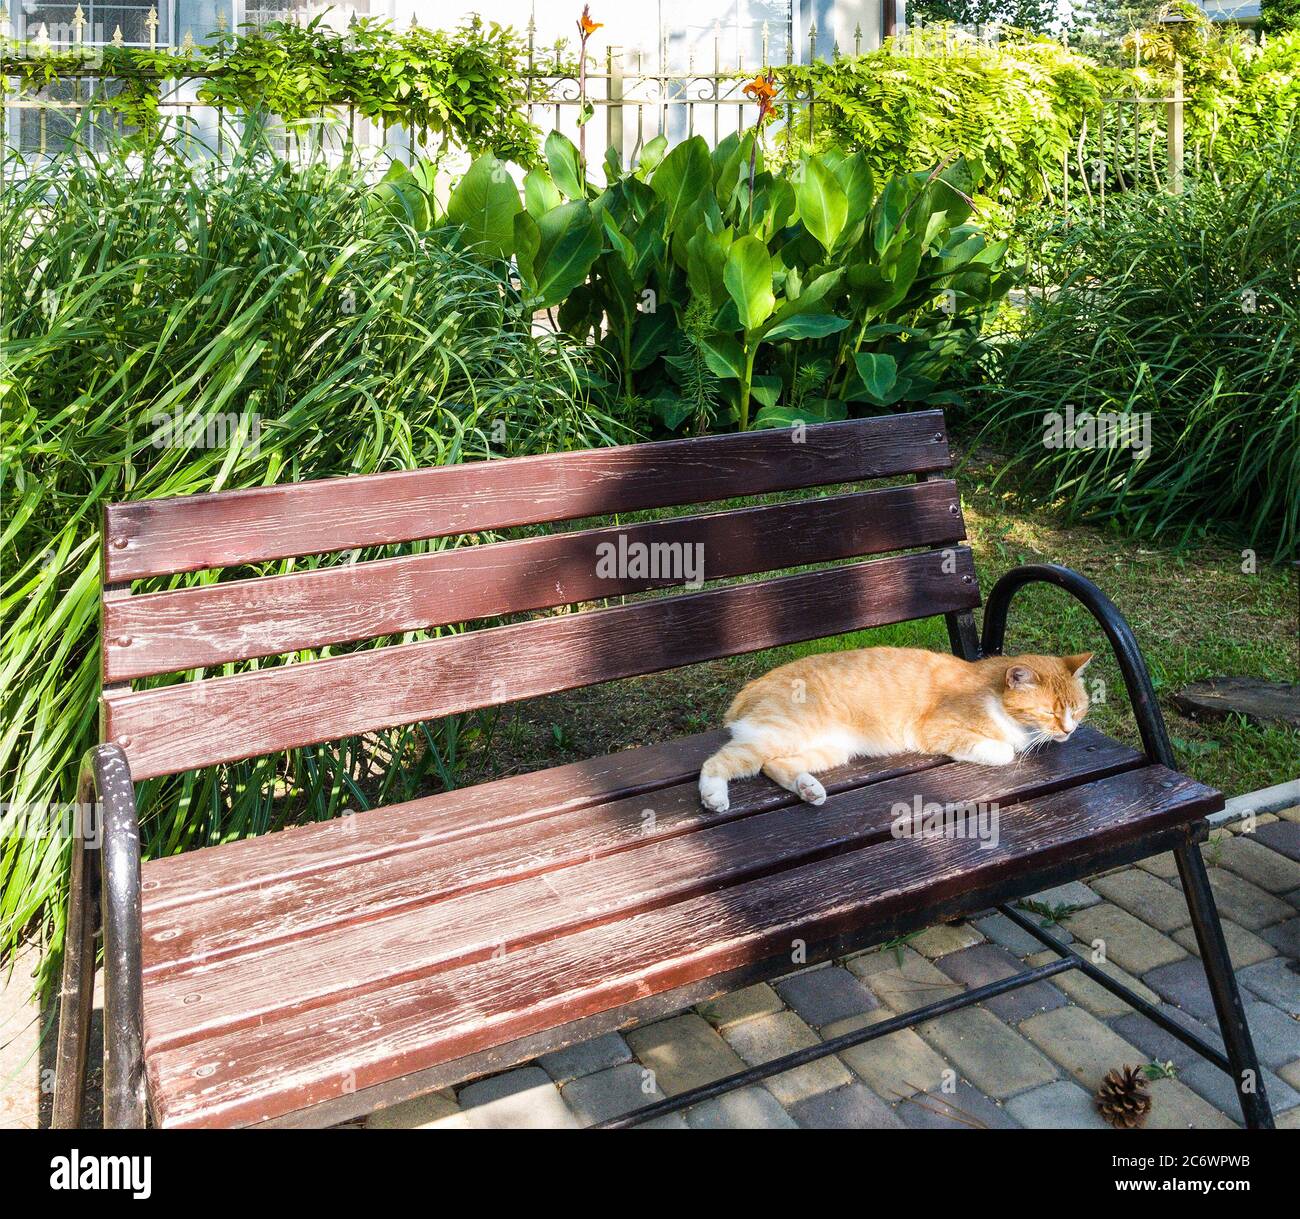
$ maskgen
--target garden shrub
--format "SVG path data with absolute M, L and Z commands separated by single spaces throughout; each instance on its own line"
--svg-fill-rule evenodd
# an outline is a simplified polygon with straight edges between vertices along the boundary
M 876 176 L 890 176 L 958 154 L 980 162 L 984 170 L 982 190 L 992 203 L 1013 212 L 1037 201 L 1060 179 L 1063 153 L 1072 146 L 1085 115 L 1095 111 L 1102 98 L 1134 89 L 1131 73 L 1102 66 L 1050 39 L 1008 29 L 994 46 L 953 38 L 946 26 L 936 26 L 876 51 L 839 60 L 777 69 L 784 87 L 797 95 L 812 94 L 815 105 L 797 109 L 784 138 L 794 148 L 832 144 L 863 153 Z
M 1260 152 L 1257 170 L 1219 182 L 1204 176 L 1182 194 L 1134 194 L 1111 200 L 1104 221 L 1094 213 L 1043 235 L 1025 319 L 993 345 L 985 383 L 972 397 L 966 420 L 979 425 L 980 438 L 1009 456 L 1002 480 L 1053 505 L 1065 520 L 1103 520 L 1181 541 L 1209 530 L 1226 530 L 1261 554 L 1278 559 L 1293 555 L 1300 540 L 1300 255 L 1300 157 L 1295 134 Z M 1136 440 L 1149 420 L 1149 447 L 1094 445 L 1085 434 L 1103 420 L 1118 422 L 1133 420 Z
M 96 741 L 100 507 L 105 501 L 166 496 L 604 443 L 612 434 L 586 400 L 591 354 L 562 336 L 537 335 L 500 269 L 459 250 L 453 232 L 418 230 L 378 203 L 357 164 L 287 164 L 250 139 L 225 160 L 193 160 L 167 141 L 147 148 L 116 142 L 101 156 L 71 150 L 46 162 L 4 164 L 0 349 L 3 545 L 3 731 L 0 747 L 5 823 L 0 838 L 0 950 L 9 950 L 34 921 L 58 939 L 68 842 L 33 829 L 52 802 L 73 800 L 79 758 Z M 453 784 L 456 744 L 477 721 L 444 721 L 355 741 L 146 782 L 139 793 L 145 851 L 154 856 L 326 816 L 373 798 L 410 798 L 430 774 Z M 208 582 L 213 572 L 142 585 L 140 589 Z M 270 573 L 319 562 L 309 558 L 240 572 Z
M 546 140 L 547 169 L 532 169 L 524 180 L 524 199 L 495 158 L 479 158 L 450 197 L 447 215 L 491 258 L 514 256 L 524 297 L 533 308 L 554 309 L 562 329 L 607 351 L 626 410 L 649 405 L 661 429 L 768 426 L 845 417 L 851 411 L 950 401 L 953 393 L 941 382 L 946 367 L 974 343 L 983 314 L 1010 289 L 1002 243 L 989 243 L 970 218 L 975 175 L 961 159 L 877 183 L 865 156 L 831 149 L 802 159 L 785 174 L 768 170 L 754 133 L 726 138 L 713 151 L 697 136 L 667 151 L 662 137 L 650 143 L 631 172 L 610 159 L 603 189 L 589 182 L 578 149 L 556 132 Z M 412 195 L 410 175 L 396 168 L 385 186 L 401 198 Z

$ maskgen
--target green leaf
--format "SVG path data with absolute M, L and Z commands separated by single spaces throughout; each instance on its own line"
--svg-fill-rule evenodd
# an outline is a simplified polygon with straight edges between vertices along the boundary
M 650 185 L 666 206 L 666 228 L 672 232 L 685 210 L 698 200 L 708 188 L 711 180 L 711 171 L 708 147 L 702 137 L 696 135 L 673 148 L 664 158 L 651 177 Z
M 808 313 L 794 315 L 777 323 L 763 334 L 764 340 L 770 342 L 791 339 L 819 338 L 842 331 L 850 325 L 850 319 L 842 318 L 829 314 Z
M 872 206 L 874 195 L 874 181 L 872 173 L 864 155 L 859 152 L 841 158 L 832 165 L 833 171 L 847 198 L 849 223 L 853 224 L 866 219 Z
M 753 399 L 765 407 L 775 406 L 779 399 L 782 388 L 782 380 L 779 376 L 771 375 L 753 376 L 751 383 L 751 395 Z
M 796 180 L 795 189 L 800 217 L 808 231 L 814 236 L 828 253 L 834 248 L 848 218 L 848 197 L 831 171 L 817 160 L 802 161 Z
M 557 131 L 552 131 L 545 140 L 544 154 L 555 184 L 568 199 L 574 200 L 586 198 L 586 194 L 581 167 L 581 160 L 578 150 L 569 139 Z
M 746 236 L 735 242 L 729 252 L 724 272 L 724 284 L 736 306 L 741 327 L 747 332 L 756 330 L 771 314 L 775 306 L 775 298 L 773 293 L 771 259 L 765 245 L 755 237 Z
M 666 136 L 659 134 L 645 144 L 638 159 L 637 166 L 637 174 L 643 178 L 653 172 L 663 160 L 668 148 L 668 141 Z
M 637 312 L 635 320 L 631 348 L 631 364 L 634 372 L 646 368 L 669 348 L 675 329 L 672 317 L 668 312 L 644 313 Z
M 701 341 L 701 347 L 707 367 L 719 378 L 741 380 L 744 374 L 744 352 L 741 343 L 730 335 L 715 335 Z
M 593 263 L 603 248 L 600 224 L 585 200 L 569 201 L 535 221 L 527 212 L 522 212 L 516 226 L 516 235 L 531 243 L 530 225 L 537 227 L 536 245 L 526 268 L 522 260 L 519 264 L 529 304 L 534 309 L 549 308 L 561 302 L 585 280 Z
M 563 197 L 549 174 L 540 168 L 534 168 L 525 175 L 524 182 L 525 207 L 534 218 L 538 218 L 562 203 Z
M 491 154 L 485 154 L 473 162 L 450 197 L 447 210 L 448 222 L 463 228 L 467 242 L 496 258 L 507 259 L 513 251 L 514 237 L 513 219 L 522 209 L 518 190 L 504 163 Z
M 893 388 L 897 379 L 897 365 L 893 356 L 885 354 L 860 353 L 855 356 L 855 363 L 868 399 L 878 405 L 886 405 L 889 393 Z

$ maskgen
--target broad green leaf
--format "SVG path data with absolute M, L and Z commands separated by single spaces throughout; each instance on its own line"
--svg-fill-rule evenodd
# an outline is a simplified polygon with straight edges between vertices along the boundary
M 560 303 L 583 282 L 603 247 L 600 224 L 584 199 L 565 203 L 534 222 L 538 231 L 538 245 L 533 257 L 529 276 L 525 281 L 531 308 L 548 308 Z M 520 229 L 527 227 L 521 222 Z
M 848 201 L 846 193 L 830 170 L 815 159 L 801 163 L 795 184 L 800 220 L 828 253 L 833 250 L 848 218 Z
M 448 204 L 447 217 L 449 223 L 463 227 L 467 242 L 496 258 L 507 259 L 513 251 L 514 236 L 513 219 L 522 209 L 518 190 L 504 163 L 491 154 L 485 154 L 473 162 L 452 194 Z
M 634 372 L 647 367 L 668 349 L 675 331 L 675 327 L 670 312 L 665 311 L 652 313 L 636 313 L 631 348 L 631 362 Z
M 578 200 L 586 197 L 579 151 L 568 138 L 558 131 L 552 131 L 545 140 L 544 149 L 545 158 L 556 186 L 569 200 Z
M 867 397 L 872 401 L 880 405 L 886 404 L 890 392 L 893 388 L 897 379 L 897 365 L 893 356 L 885 354 L 858 353 L 855 357 L 855 363 Z
M 757 330 L 772 312 L 775 306 L 775 298 L 773 293 L 771 260 L 765 245 L 755 237 L 746 236 L 735 242 L 728 255 L 723 278 L 729 294 L 736 306 L 741 327 L 747 332 Z
M 863 153 L 853 153 L 838 160 L 833 166 L 834 175 L 847 196 L 849 224 L 853 224 L 866 219 L 869 213 L 874 199 L 874 178 Z
M 708 190 L 710 182 L 710 165 L 708 148 L 702 137 L 695 136 L 679 144 L 668 153 L 652 175 L 650 182 L 652 188 L 666 206 L 666 226 L 669 231 L 674 230 L 682 214 Z
M 528 212 L 536 219 L 563 203 L 563 197 L 549 174 L 540 168 L 534 168 L 525 175 L 524 182 L 525 204 Z
M 651 139 L 643 148 L 637 162 L 637 174 L 643 178 L 654 171 L 662 161 L 668 149 L 668 141 L 666 136 L 660 134 Z
M 515 215 L 513 222 L 513 236 L 516 264 L 526 292 L 531 296 L 535 282 L 534 266 L 541 241 L 541 237 L 537 222 L 529 212 L 525 210 Z
M 831 314 L 808 313 L 795 315 L 779 322 L 763 334 L 764 341 L 795 340 L 809 338 L 818 338 L 842 331 L 850 325 L 850 319 L 837 317 Z
M 744 373 L 744 353 L 741 343 L 730 335 L 716 335 L 702 341 L 701 346 L 707 366 L 717 376 L 724 379 L 742 380 Z

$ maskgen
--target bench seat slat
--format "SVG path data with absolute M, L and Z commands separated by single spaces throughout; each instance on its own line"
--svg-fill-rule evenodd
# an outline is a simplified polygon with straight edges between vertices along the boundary
M 347 908 L 349 897 L 383 895 L 382 887 L 346 873 L 333 879 L 345 909 L 333 912 L 315 898 L 309 910 L 331 921 L 281 932 L 275 945 L 265 943 L 268 925 L 245 917 L 246 941 L 232 959 L 212 959 L 208 935 L 189 942 L 202 958 L 151 982 L 145 1045 L 152 1051 L 331 1000 L 389 985 L 395 979 L 439 972 L 753 878 L 888 839 L 898 808 L 919 800 L 943 806 L 967 801 L 1000 804 L 1002 816 L 1017 816 L 1015 805 L 1045 793 L 1144 764 L 1136 750 L 1091 733 L 1063 747 L 1031 755 L 1007 770 L 949 762 L 918 773 L 851 787 L 819 808 L 806 807 L 768 783 L 771 800 L 746 807 L 747 816 L 694 818 L 693 832 L 643 834 L 636 809 L 614 806 L 592 811 L 607 815 L 612 834 L 587 833 L 589 854 L 578 837 L 555 825 L 552 842 L 535 844 L 535 861 L 521 860 L 511 841 L 484 842 L 403 855 L 406 908 L 378 919 Z M 699 801 L 692 785 L 682 785 L 657 797 L 680 822 Z M 168 918 L 145 927 L 150 953 L 166 953 L 176 941 Z M 205 904 L 185 912 L 211 926 L 240 915 Z M 310 905 L 292 892 L 273 920 Z
M 122 745 L 138 780 L 574 688 L 824 636 L 974 607 L 979 600 L 969 549 L 957 547 L 884 559 L 647 602 L 462 633 L 434 640 L 156 689 L 104 696 L 105 737 Z
M 517 526 L 585 518 L 673 505 L 711 502 L 774 491 L 944 470 L 951 464 L 943 412 L 932 410 L 809 426 L 799 437 L 786 428 L 444 466 L 428 469 L 281 484 L 243 490 L 108 505 L 105 516 L 104 575 L 110 584 L 154 576 Z
M 673 786 L 495 830 L 372 858 L 346 861 L 282 879 L 263 875 L 258 885 L 147 913 L 144 940 L 145 973 L 167 972 L 345 923 L 505 885 L 512 881 L 627 851 L 792 803 L 793 797 L 762 777 L 734 782 L 732 809 L 722 814 L 703 808 L 698 797 L 697 774 L 692 773 Z M 832 793 L 942 765 L 943 759 L 917 753 L 852 763 L 823 776 L 825 787 Z
M 146 1055 L 154 1113 L 164 1126 L 243 1124 L 265 1121 L 485 1049 L 752 963 L 786 957 L 794 940 L 812 943 L 988 887 L 998 879 L 1077 861 L 1081 868 L 1102 849 L 1199 818 L 1222 806 L 1222 795 L 1159 766 L 1146 766 L 1020 803 L 1000 821 L 1000 842 L 991 850 L 972 838 L 884 841 L 790 868 L 434 975 L 412 978 L 311 1009 L 267 1017 L 255 1027 L 233 1029 Z
M 712 580 L 962 540 L 964 531 L 955 484 L 947 479 L 860 493 L 482 545 L 112 600 L 104 606 L 104 679 L 109 682 L 218 665 L 222 663 L 634 593 L 683 583 L 682 575 L 612 577 L 598 570 L 599 546 L 610 545 L 701 548 L 704 578 Z
M 511 827 L 525 827 L 546 818 L 669 787 L 697 773 L 703 761 L 727 739 L 726 731 L 714 730 L 435 794 L 342 817 L 144 862 L 142 869 L 142 907 L 146 917 L 157 911 L 234 894 L 247 894 L 263 887 L 420 848 Z

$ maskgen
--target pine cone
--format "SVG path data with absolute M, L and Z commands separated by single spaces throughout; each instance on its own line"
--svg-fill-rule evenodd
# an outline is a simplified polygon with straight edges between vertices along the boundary
M 1147 1091 L 1147 1082 L 1140 1067 L 1124 1067 L 1109 1071 L 1095 1096 L 1095 1102 L 1099 1112 L 1115 1128 L 1136 1128 L 1144 1123 L 1152 1105 L 1151 1098 Z

